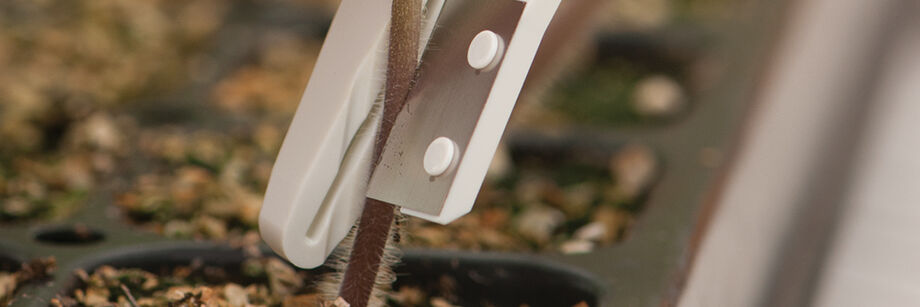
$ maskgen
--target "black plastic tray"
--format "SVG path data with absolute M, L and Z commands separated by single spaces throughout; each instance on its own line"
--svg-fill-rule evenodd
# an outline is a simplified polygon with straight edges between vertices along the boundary
M 637 57 L 664 57 L 688 68 L 689 78 L 712 78 L 692 92 L 693 106 L 681 119 L 652 127 L 628 127 L 601 131 L 576 128 L 550 134 L 537 131 L 510 131 L 506 137 L 513 152 L 609 152 L 626 143 L 643 143 L 655 149 L 665 169 L 648 197 L 637 223 L 624 242 L 582 255 L 454 252 L 427 250 L 408 250 L 397 270 L 400 284 L 428 285 L 446 273 L 458 280 L 462 303 L 471 306 L 480 305 L 484 299 L 503 307 L 526 303 L 532 306 L 570 306 L 583 300 L 592 306 L 667 306 L 675 304 L 690 266 L 697 241 L 701 235 L 720 183 L 720 175 L 730 160 L 735 141 L 763 67 L 778 21 L 766 22 L 751 20 L 732 33 L 727 45 L 710 48 L 706 39 L 687 44 L 686 35 L 674 31 L 648 36 L 628 34 L 602 37 L 597 54 L 602 57 L 614 53 Z M 151 267 L 189 264 L 195 258 L 212 265 L 228 265 L 241 262 L 243 253 L 221 242 L 172 240 L 147 232 L 129 224 L 113 207 L 107 193 L 100 191 L 87 207 L 61 224 L 5 224 L 0 232 L 0 269 L 13 267 L 32 258 L 55 256 L 59 267 L 50 280 L 33 282 L 19 288 L 12 306 L 47 306 L 52 297 L 69 294 L 77 282 L 73 270 L 90 270 L 103 264 L 125 267 Z M 284 22 L 285 18 L 297 19 L 271 9 L 262 21 L 274 26 L 310 27 L 312 23 Z M 757 15 L 766 20 L 779 20 L 784 13 L 782 5 L 761 4 Z M 702 61 L 718 61 L 715 78 L 693 69 Z M 673 53 L 673 48 L 701 47 L 720 51 L 715 53 Z

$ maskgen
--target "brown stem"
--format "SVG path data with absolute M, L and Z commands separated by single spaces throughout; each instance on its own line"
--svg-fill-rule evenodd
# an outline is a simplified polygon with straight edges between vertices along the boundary
M 380 156 L 397 116 L 401 111 L 406 103 L 406 99 L 415 79 L 418 63 L 421 23 L 421 0 L 393 0 L 390 31 L 385 96 L 382 123 L 378 134 L 373 163 L 374 167 L 379 162 Z
M 421 18 L 421 0 L 394 0 L 392 6 L 385 94 L 382 122 L 376 141 L 371 168 L 375 167 L 379 162 L 381 154 L 397 117 L 404 105 L 416 73 L 418 58 Z M 395 217 L 395 206 L 384 202 L 367 198 L 357 228 L 355 240 L 346 268 L 339 295 L 353 307 L 367 307 L 376 283 L 378 274 Z
M 377 281 L 377 275 L 381 264 L 395 214 L 395 207 L 390 204 L 369 198 L 367 198 L 358 227 L 352 251 L 345 272 L 339 295 L 353 307 L 367 307 Z

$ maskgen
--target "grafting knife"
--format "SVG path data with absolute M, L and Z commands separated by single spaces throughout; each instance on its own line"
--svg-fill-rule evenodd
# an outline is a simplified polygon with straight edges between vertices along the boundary
M 561 0 L 428 0 L 425 5 L 418 76 L 404 108 L 397 117 L 376 169 L 369 169 L 376 133 L 381 120 L 383 81 L 386 59 L 386 33 L 390 9 L 388 0 L 343 0 L 333 21 L 309 82 L 285 139 L 272 173 L 259 219 L 260 233 L 269 246 L 297 266 L 309 268 L 321 265 L 336 246 L 347 234 L 359 216 L 366 197 L 397 205 L 403 213 L 446 225 L 470 211 L 543 36 Z

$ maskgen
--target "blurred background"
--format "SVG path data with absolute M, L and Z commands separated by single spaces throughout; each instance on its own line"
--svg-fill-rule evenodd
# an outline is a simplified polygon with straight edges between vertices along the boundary
M 0 222 L 64 221 L 89 203 L 96 191 L 112 193 L 112 209 L 137 226 L 169 237 L 222 239 L 254 232 L 261 200 L 275 156 L 307 81 L 337 1 L 158 1 L 139 3 L 106 0 L 92 2 L 10 1 L 1 5 L 0 58 L 3 68 L 0 78 L 0 136 L 4 141 L 0 153 Z M 549 132 L 574 127 L 584 130 L 649 129 L 671 125 L 693 108 L 690 97 L 709 86 L 719 63 L 702 61 L 705 52 L 716 46 L 710 34 L 724 24 L 740 1 L 621 1 L 598 5 L 597 25 L 583 29 L 592 40 L 565 51 L 567 68 L 554 70 L 549 81 L 530 82 L 509 130 Z M 636 200 L 653 178 L 657 164 L 653 150 L 638 143 L 610 156 L 534 161 L 533 157 L 515 157 L 503 146 L 474 214 L 447 228 L 412 224 L 413 244 L 474 249 L 544 250 L 562 248 L 574 231 L 596 219 L 605 220 L 604 242 L 614 242 L 641 206 Z M 570 248 L 591 250 L 587 244 L 568 244 Z M 522 225 L 512 226 L 511 219 L 522 214 Z
M 913 13 L 892 14 L 912 1 L 885 0 L 874 4 L 817 0 L 795 3 L 743 0 L 606 0 L 590 6 L 578 31 L 548 37 L 550 52 L 541 51 L 472 213 L 445 227 L 412 218 L 405 223 L 407 248 L 587 255 L 566 261 L 596 265 L 605 282 L 618 284 L 609 293 L 651 293 L 636 302 L 672 297 L 670 289 L 690 282 L 683 304 L 705 306 L 753 306 L 755 301 L 770 301 L 767 306 L 790 306 L 809 301 L 812 281 L 833 241 L 838 214 L 846 205 L 845 184 L 809 174 L 851 178 L 853 173 L 828 171 L 858 161 L 849 156 L 869 126 L 863 101 L 888 99 L 871 97 L 847 104 L 841 93 L 870 92 L 886 64 L 870 60 L 887 56 L 889 42 L 906 30 L 883 21 L 907 19 Z M 125 229 L 170 239 L 214 241 L 234 246 L 260 246 L 256 220 L 273 163 L 338 3 L 334 0 L 210 0 L 98 1 L 10 0 L 0 2 L 0 229 L 29 229 L 34 225 L 66 225 L 66 230 L 36 233 L 36 241 L 59 243 L 104 240 L 94 228 L 100 216 Z M 176 301 L 166 295 L 175 288 L 209 284 L 176 272 L 142 272 L 111 268 L 82 273 L 80 288 L 58 299 L 61 305 L 103 305 L 128 299 L 112 285 L 126 284 L 144 302 L 154 305 Z M 217 300 L 273 305 L 299 306 L 279 296 L 309 297 L 312 287 L 296 281 L 302 275 L 275 258 L 250 262 L 252 287 L 213 285 Z M 402 306 L 448 306 L 463 299 L 408 286 L 398 287 L 390 302 Z M 18 265 L 0 265 L 0 304 L 10 303 L 18 285 L 30 279 Z M 783 215 L 760 211 L 774 203 L 782 203 Z M 797 292 L 790 301 L 759 300 Z M 774 267 L 788 268 L 795 276 L 768 273 Z M 834 81 L 850 74 L 868 76 L 864 80 Z M 818 155 L 825 146 L 847 154 Z M 619 243 L 632 240 L 635 248 L 613 249 Z M 858 11 L 870 16 L 856 25 L 842 21 L 862 18 Z M 735 281 L 752 278 L 769 281 L 748 284 Z M 685 277 L 692 262 L 698 274 Z M 822 302 L 835 302 L 832 289 Z M 827 70 L 849 64 L 853 70 Z M 806 195 L 790 200 L 776 195 Z M 622 259 L 647 262 L 631 266 Z M 744 267 L 760 270 L 747 276 Z M 797 239 L 796 233 L 816 234 Z M 828 135 L 808 131 L 837 131 Z

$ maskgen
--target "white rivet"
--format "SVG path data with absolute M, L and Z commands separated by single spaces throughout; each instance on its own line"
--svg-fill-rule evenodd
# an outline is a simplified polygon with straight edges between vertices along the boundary
M 455 143 L 450 139 L 446 137 L 439 137 L 430 143 L 425 153 L 423 163 L 425 171 L 431 176 L 439 176 L 445 173 L 451 166 L 457 155 L 457 149 Z
M 468 62 L 471 67 L 478 70 L 485 70 L 493 68 L 496 64 L 502 50 L 502 42 L 501 37 L 492 31 L 484 30 L 475 36 L 470 45 L 467 56 L 468 56 Z

